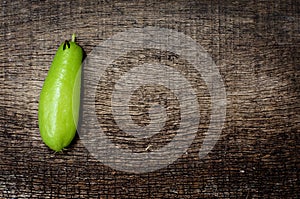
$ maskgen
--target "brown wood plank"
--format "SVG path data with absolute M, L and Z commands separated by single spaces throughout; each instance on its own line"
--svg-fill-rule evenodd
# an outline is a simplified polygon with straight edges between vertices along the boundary
M 300 11 L 299 2 L 291 0 L 285 1 L 272 0 L 268 1 L 217 1 L 213 0 L 197 1 L 140 1 L 13 1 L 1 1 L 0 56 L 1 67 L 0 96 L 0 198 L 177 198 L 299 198 L 299 143 L 300 81 L 299 77 L 300 63 L 299 59 Z M 173 67 L 183 67 L 182 71 L 198 90 L 200 104 L 201 120 L 198 133 L 188 152 L 167 167 L 149 173 L 139 174 L 128 173 L 110 168 L 93 157 L 85 147 L 81 139 L 77 136 L 72 144 L 61 153 L 54 153 L 45 146 L 40 138 L 37 119 L 39 94 L 58 45 L 76 32 L 78 42 L 84 49 L 88 55 L 99 43 L 120 32 L 133 28 L 141 28 L 151 26 L 170 29 L 185 33 L 206 49 L 217 65 L 225 85 L 227 97 L 226 121 L 220 138 L 212 151 L 203 160 L 197 156 L 202 143 L 203 134 L 207 129 L 209 121 L 210 101 L 206 86 L 198 75 L 181 57 L 171 56 L 164 52 L 145 50 L 135 51 L 116 62 L 116 67 L 125 68 L 144 61 L 166 63 Z M 114 134 L 116 125 L 112 119 L 108 109 L 98 112 L 103 124 L 107 125 L 108 133 Z M 107 93 L 98 91 L 97 100 L 98 105 L 109 102 Z M 136 116 L 135 121 L 149 122 L 147 115 Z M 146 113 L 142 106 L 136 106 L 134 113 Z M 164 139 L 153 140 L 158 146 L 165 144 Z M 118 141 L 121 147 L 130 147 L 130 143 Z M 136 147 L 145 148 L 148 144 L 136 142 Z M 114 81 L 114 76 L 107 76 L 107 82 Z M 164 138 L 172 139 L 172 133 Z M 168 92 L 162 89 L 160 95 Z M 175 99 L 173 106 L 178 106 Z M 110 85 L 103 84 L 104 89 Z

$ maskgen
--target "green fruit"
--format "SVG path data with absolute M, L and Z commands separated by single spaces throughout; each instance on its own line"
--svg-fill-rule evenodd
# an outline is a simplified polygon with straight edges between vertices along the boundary
M 72 37 L 72 41 L 66 41 L 59 46 L 47 76 L 40 94 L 38 113 L 38 118 L 40 133 L 43 141 L 48 147 L 55 151 L 60 151 L 69 145 L 75 136 L 77 123 L 78 121 L 80 104 L 81 66 L 83 55 L 83 51 L 81 47 L 75 43 L 75 36 L 73 33 Z

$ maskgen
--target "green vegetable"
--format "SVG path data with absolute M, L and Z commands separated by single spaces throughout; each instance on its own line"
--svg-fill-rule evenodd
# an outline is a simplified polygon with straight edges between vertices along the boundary
M 75 36 L 73 33 L 72 37 L 72 41 L 65 41 L 59 46 L 47 76 L 40 94 L 38 113 L 38 118 L 40 133 L 43 141 L 48 147 L 55 151 L 60 151 L 71 143 L 75 135 L 79 114 L 80 100 L 81 70 L 81 65 L 83 57 L 83 51 L 81 47 L 75 43 Z

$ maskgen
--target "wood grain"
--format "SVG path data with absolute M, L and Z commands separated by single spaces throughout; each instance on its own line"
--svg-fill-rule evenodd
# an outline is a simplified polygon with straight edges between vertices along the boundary
M 298 1 L 260 1 L 256 0 L 248 1 L 186 1 L 182 0 L 172 1 L 71 1 L 1 1 L 0 56 L 1 63 L 0 104 L 0 198 L 205 198 L 299 198 L 299 138 L 300 121 L 299 34 L 300 7 Z M 163 52 L 146 51 L 134 52 L 115 63 L 117 67 L 124 68 L 144 60 L 183 66 L 183 72 L 198 90 L 202 120 L 197 136 L 187 153 L 165 168 L 147 174 L 133 174 L 115 170 L 96 160 L 87 150 L 78 136 L 68 148 L 60 153 L 54 153 L 44 145 L 40 137 L 37 120 L 39 94 L 56 49 L 62 41 L 69 39 L 74 31 L 77 35 L 77 41 L 84 49 L 87 55 L 102 41 L 118 33 L 134 27 L 141 28 L 148 26 L 153 26 L 172 29 L 188 35 L 200 44 L 210 54 L 217 65 L 226 87 L 227 101 L 226 121 L 221 137 L 211 152 L 203 159 L 199 159 L 198 152 L 209 121 L 210 105 L 209 97 L 205 85 L 197 73 L 178 57 L 172 58 Z M 148 124 L 147 109 L 138 103 L 142 95 L 137 95 L 132 110 L 136 114 L 135 121 Z M 112 134 L 116 126 L 111 117 L 105 114 L 108 110 L 98 110 L 108 132 Z M 152 140 L 159 147 L 172 138 L 172 132 L 164 134 L 159 138 Z M 98 92 L 97 103 L 102 106 L 109 93 L 109 85 L 106 85 L 107 91 Z M 122 147 L 128 147 L 128 143 L 120 141 L 115 135 L 110 137 Z M 136 143 L 137 152 L 147 146 L 149 142 Z M 174 117 L 168 127 L 173 128 L 178 118 Z M 161 89 L 161 94 L 171 95 L 166 90 Z M 113 75 L 106 78 L 113 81 Z M 176 100 L 171 102 L 177 107 Z

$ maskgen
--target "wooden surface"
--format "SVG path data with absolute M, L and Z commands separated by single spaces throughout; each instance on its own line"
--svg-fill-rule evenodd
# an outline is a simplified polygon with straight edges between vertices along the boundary
M 300 6 L 298 1 L 183 1 L 106 1 L 102 2 L 84 1 L 7 1 L 1 0 L 0 57 L 1 62 L 0 101 L 0 198 L 7 198 L 156 198 L 299 198 L 299 161 L 300 98 L 299 60 Z M 118 33 L 133 27 L 145 27 L 152 26 L 173 29 L 188 35 L 205 48 L 217 65 L 226 87 L 227 101 L 226 121 L 220 138 L 213 150 L 203 159 L 199 159 L 198 152 L 201 145 L 201 137 L 206 125 L 205 120 L 188 152 L 167 167 L 156 171 L 144 174 L 134 174 L 115 170 L 101 163 L 89 153 L 78 136 L 68 148 L 60 153 L 54 153 L 45 146 L 40 138 L 37 119 L 37 110 L 40 91 L 55 52 L 59 44 L 70 37 L 73 32 L 77 33 L 77 40 L 87 54 L 102 41 Z M 151 59 L 155 61 L 155 56 L 145 50 Z M 210 106 L 204 101 L 200 107 Z M 186 73 L 194 73 L 187 68 Z M 204 118 L 208 118 L 206 114 L 204 109 Z M 129 61 L 125 57 L 123 62 Z

